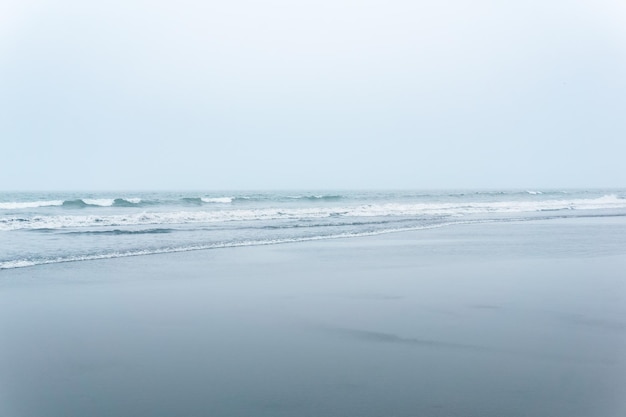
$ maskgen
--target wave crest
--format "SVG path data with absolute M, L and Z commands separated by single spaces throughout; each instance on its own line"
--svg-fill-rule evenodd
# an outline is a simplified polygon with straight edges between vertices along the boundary
M 303 200 L 314 201 L 337 201 L 343 198 L 341 195 L 301 195 L 299 196 L 288 196 L 288 198 L 293 199 Z
M 214 203 L 221 204 L 227 204 L 232 203 L 235 198 L 233 197 L 184 197 L 180 200 L 186 204 L 197 205 L 201 205 L 206 203 L 210 204 Z
M 62 206 L 72 208 L 99 207 L 110 207 L 114 206 L 119 207 L 133 207 L 138 205 L 143 201 L 139 198 L 124 198 L 98 199 L 80 198 L 82 199 L 67 200 L 63 201 Z
M 45 201 L 19 202 L 0 202 L 0 209 L 9 210 L 23 209 L 43 207 L 57 206 L 61 206 L 64 202 L 63 200 L 47 200 Z
M 143 201 L 139 198 L 115 198 L 113 202 L 113 206 L 120 207 L 133 207 L 138 205 Z
M 203 197 L 202 196 L 201 201 L 205 203 L 218 203 L 225 204 L 232 203 L 233 199 L 233 197 Z

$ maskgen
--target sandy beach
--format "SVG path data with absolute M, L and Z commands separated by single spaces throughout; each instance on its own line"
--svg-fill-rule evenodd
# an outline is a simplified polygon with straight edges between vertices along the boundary
M 48 265 L 0 271 L 0 415 L 10 417 L 99 416 L 397 416 L 487 416 L 616 417 L 626 415 L 626 221 L 622 216 L 464 225 L 367 237 L 211 250 Z

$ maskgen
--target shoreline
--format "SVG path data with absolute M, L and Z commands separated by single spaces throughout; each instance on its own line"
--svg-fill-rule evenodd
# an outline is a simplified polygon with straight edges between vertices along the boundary
M 192 252 L 200 252 L 218 250 L 281 245 L 312 243 L 339 240 L 371 238 L 388 235 L 415 233 L 414 240 L 419 241 L 420 236 L 432 230 L 469 226 L 492 225 L 515 225 L 538 222 L 547 223 L 566 221 L 582 222 L 591 221 L 599 223 L 603 222 L 610 222 L 619 224 L 626 223 L 626 218 L 621 214 L 602 214 L 600 215 L 579 215 L 544 218 L 536 218 L 532 217 L 509 220 L 503 222 L 496 218 L 488 219 L 471 219 L 466 221 L 420 226 L 413 228 L 390 230 L 386 230 L 344 235 L 315 236 L 310 238 L 292 239 L 287 239 L 283 241 L 275 241 L 247 243 L 239 243 L 192 248 L 169 248 L 149 253 L 142 251 L 136 253 L 86 256 L 82 258 L 38 263 L 5 268 L 0 268 L 0 280 L 4 271 L 12 271 L 27 268 L 52 266 L 58 264 L 70 264 L 87 262 L 102 261 L 149 256 L 165 256 L 173 254 L 182 254 Z

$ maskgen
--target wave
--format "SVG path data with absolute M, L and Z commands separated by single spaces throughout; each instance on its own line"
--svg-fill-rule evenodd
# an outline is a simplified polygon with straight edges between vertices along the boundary
M 163 234 L 170 233 L 174 231 L 174 229 L 164 228 L 152 228 L 154 229 L 134 230 L 125 230 L 121 229 L 107 230 L 77 231 L 67 232 L 67 234 L 94 235 L 129 235 L 152 234 Z M 44 230 L 49 231 L 52 229 L 45 229 Z
M 293 199 L 301 200 L 316 201 L 335 201 L 339 200 L 343 198 L 343 196 L 339 195 L 298 195 L 296 196 L 289 196 L 286 198 Z
M 201 201 L 205 203 L 221 203 L 223 204 L 232 203 L 233 199 L 233 197 L 217 197 L 211 198 L 207 197 L 203 197 L 202 199 L 201 197 Z
M 126 207 L 134 207 L 139 205 L 143 202 L 141 198 L 126 198 L 104 199 L 97 199 L 79 198 L 81 199 L 61 200 L 49 200 L 22 202 L 0 202 L 0 209 L 9 210 L 15 210 L 50 207 L 82 208 L 91 206 L 98 207 L 109 207 L 113 206 Z
M 232 203 L 235 198 L 233 197 L 185 197 L 180 199 L 184 203 L 192 205 L 202 205 L 206 203 L 209 204 L 214 203 L 223 204 L 227 204 Z
M 134 207 L 139 205 L 143 202 L 141 198 L 116 198 L 115 200 L 114 198 L 113 206 L 120 207 Z
M 193 205 L 201 205 L 203 202 L 201 198 L 199 197 L 183 197 L 185 198 L 181 198 L 181 201 L 186 204 Z
M 48 200 L 44 201 L 19 202 L 0 202 L 0 209 L 9 210 L 14 210 L 23 209 L 45 207 L 56 206 L 60 206 L 65 202 L 62 200 Z
M 65 200 L 62 205 L 63 207 L 70 208 L 83 208 L 89 206 L 90 204 L 85 201 L 81 199 L 77 199 L 73 200 Z M 113 204 L 113 200 L 112 199 L 110 204 L 108 204 L 109 206 Z
M 110 207 L 114 206 L 121 207 L 133 207 L 138 205 L 143 201 L 139 198 L 126 198 L 96 199 L 80 198 L 82 199 L 67 200 L 63 201 L 62 206 L 70 208 L 100 207 Z

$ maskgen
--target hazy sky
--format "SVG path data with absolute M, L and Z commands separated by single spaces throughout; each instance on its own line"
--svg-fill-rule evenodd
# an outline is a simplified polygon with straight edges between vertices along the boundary
M 1 0 L 0 5 L 0 190 L 364 188 L 559 187 L 626 186 L 626 4 L 623 0 L 429 1 L 306 0 L 278 1 L 141 1 Z

